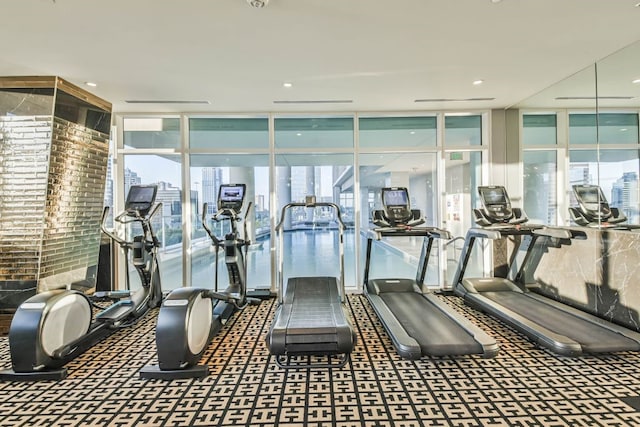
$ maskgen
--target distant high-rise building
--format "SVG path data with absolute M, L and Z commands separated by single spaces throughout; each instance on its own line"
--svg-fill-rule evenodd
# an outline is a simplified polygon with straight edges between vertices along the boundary
M 134 171 L 130 170 L 129 168 L 125 168 L 124 175 L 124 181 L 125 199 L 128 192 L 129 190 L 132 185 L 141 185 L 142 183 L 141 177 Z
M 214 167 L 206 167 L 202 169 L 202 203 L 208 203 L 208 214 L 212 214 L 216 212 L 217 196 L 218 190 L 222 182 L 222 169 Z
M 639 215 L 638 208 L 638 176 L 636 172 L 625 172 L 621 177 L 613 183 L 611 191 L 610 205 L 616 207 L 624 212 L 630 222 L 637 223 Z

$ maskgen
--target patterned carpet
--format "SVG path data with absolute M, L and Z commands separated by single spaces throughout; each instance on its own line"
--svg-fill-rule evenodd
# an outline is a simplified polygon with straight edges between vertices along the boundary
M 259 307 L 249 307 L 226 324 L 207 351 L 202 362 L 210 365 L 211 375 L 202 380 L 148 381 L 138 379 L 138 369 L 155 361 L 154 329 L 155 313 L 132 329 L 116 333 L 67 365 L 70 377 L 59 382 L 20 383 L 0 382 L 0 426 L 371 426 L 640 426 L 640 354 L 625 353 L 607 356 L 574 358 L 556 357 L 545 350 L 536 348 L 521 336 L 492 318 L 467 308 L 457 297 L 441 297 L 499 340 L 501 352 L 494 360 L 475 356 L 451 358 L 424 358 L 418 361 L 405 361 L 398 356 L 368 303 L 362 295 L 352 295 L 348 300 L 358 332 L 358 342 L 350 364 L 340 370 L 309 370 L 285 372 L 270 358 L 264 341 L 275 307 L 275 300 L 264 301 Z M 9 367 L 8 340 L 0 340 L 0 366 Z

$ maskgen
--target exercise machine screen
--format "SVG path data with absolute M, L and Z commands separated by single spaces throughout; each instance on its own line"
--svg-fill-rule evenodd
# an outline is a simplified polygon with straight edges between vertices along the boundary
M 146 216 L 153 205 L 154 204 L 157 192 L 157 186 L 153 185 L 144 186 L 140 185 L 134 185 L 130 187 L 125 205 L 125 209 L 128 211 L 138 211 L 140 216 Z
M 246 187 L 245 184 L 229 184 L 225 185 L 221 185 L 219 190 L 218 201 L 218 210 L 228 209 L 232 210 L 238 214 L 242 208 L 246 191 Z
M 412 215 L 409 203 L 408 189 L 401 187 L 382 188 L 382 201 L 386 215 L 392 222 L 408 220 Z

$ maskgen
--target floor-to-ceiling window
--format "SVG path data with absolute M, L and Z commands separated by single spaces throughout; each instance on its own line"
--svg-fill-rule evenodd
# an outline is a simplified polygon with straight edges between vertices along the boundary
M 223 249 L 218 247 L 218 264 L 215 266 L 216 252 L 211 239 L 204 230 L 203 221 L 221 241 L 230 230 L 230 223 L 226 221 L 212 221 L 213 216 L 217 211 L 217 201 L 219 189 L 222 184 L 246 184 L 244 207 L 237 225 L 240 237 L 251 242 L 246 251 L 247 286 L 249 290 L 257 288 L 269 288 L 271 284 L 270 242 L 269 177 L 269 137 L 267 117 L 191 117 L 188 122 L 189 130 L 189 171 L 191 192 L 195 194 L 192 198 L 190 224 L 191 232 L 189 249 L 191 285 L 214 289 L 217 269 L 218 290 L 224 290 L 229 282 Z
M 411 208 L 420 210 L 425 219 L 425 224 L 432 226 L 439 226 L 439 205 L 437 176 L 438 140 L 436 115 L 417 116 L 377 117 L 360 116 L 358 121 L 359 133 L 359 179 L 361 242 L 360 270 L 364 269 L 367 230 L 374 225 L 372 221 L 374 210 L 381 209 L 381 190 L 385 187 L 405 187 L 409 190 Z M 375 242 L 372 248 L 369 278 L 388 277 L 415 278 L 421 249 L 422 237 L 388 237 L 379 242 Z M 426 281 L 427 285 L 440 286 L 439 245 L 435 245 L 430 261 Z
M 444 118 L 444 139 L 443 143 L 444 173 L 443 184 L 445 197 L 444 204 L 444 215 L 443 224 L 452 235 L 453 239 L 447 243 L 447 283 L 452 284 L 453 278 L 466 233 L 469 228 L 475 225 L 472 212 L 472 208 L 480 208 L 480 202 L 477 187 L 485 183 L 488 169 L 487 132 L 486 115 L 480 114 L 446 114 Z M 472 254 L 466 271 L 468 276 L 482 276 L 485 271 L 490 271 L 486 263 L 482 245 L 475 245 L 479 249 Z
M 215 282 L 215 252 L 202 226 L 202 220 L 209 221 L 215 212 L 218 188 L 221 183 L 245 183 L 248 189 L 247 201 L 252 205 L 247 217 L 247 234 L 252 243 L 248 252 L 248 285 L 249 289 L 275 286 L 275 228 L 282 207 L 289 202 L 302 202 L 307 195 L 315 195 L 317 200 L 339 205 L 341 217 L 347 226 L 345 242 L 345 284 L 351 290 L 360 289 L 363 272 L 362 237 L 371 225 L 370 212 L 380 205 L 380 189 L 385 186 L 405 186 L 410 190 L 412 207 L 422 210 L 427 225 L 450 228 L 456 237 L 461 238 L 471 224 L 471 207 L 475 206 L 476 188 L 486 177 L 486 114 L 434 114 L 363 114 L 303 115 L 269 114 L 250 116 L 231 115 L 129 116 L 118 118 L 118 146 L 113 174 L 117 182 L 110 197 L 121 209 L 125 191 L 134 183 L 159 185 L 158 199 L 164 206 L 157 227 L 163 246 L 159 257 L 164 290 L 184 286 L 213 287 Z M 329 210 L 295 208 L 285 220 L 285 276 L 338 275 L 335 219 Z M 434 249 L 429 265 L 428 286 L 442 286 L 446 281 L 442 273 L 447 269 L 453 272 L 457 261 L 459 239 L 453 242 L 443 241 Z M 418 242 L 389 243 L 386 270 L 377 265 L 379 275 L 390 276 L 402 267 L 414 277 L 419 248 Z M 221 255 L 218 266 L 219 287 L 226 286 L 228 274 Z M 208 222 L 218 236 L 227 232 L 223 225 Z M 448 250 L 448 257 L 440 257 L 441 250 Z
M 356 288 L 353 190 L 352 172 L 354 161 L 353 149 L 354 143 L 354 124 L 352 116 L 342 117 L 276 117 L 274 121 L 275 141 L 275 207 L 278 213 L 276 221 L 283 219 L 284 264 L 283 269 L 284 280 L 294 276 L 341 276 L 338 243 L 337 219 L 335 211 L 329 208 L 315 208 L 294 207 L 285 213 L 285 217 L 281 218 L 281 209 L 288 204 L 305 202 L 306 196 L 315 196 L 317 202 L 330 202 L 339 206 L 341 218 L 347 227 L 344 238 L 344 267 L 345 287 Z
M 168 290 L 183 286 L 182 272 L 183 260 L 182 243 L 183 239 L 182 216 L 183 211 L 182 194 L 182 164 L 179 152 L 181 143 L 179 117 L 129 117 L 122 120 L 123 133 L 119 153 L 122 181 L 122 185 L 116 190 L 122 190 L 122 197 L 114 199 L 116 209 L 122 209 L 121 201 L 125 199 L 131 185 L 141 184 L 145 185 L 152 184 L 158 187 L 156 202 L 162 203 L 162 208 L 154 218 L 153 225 L 161 245 L 158 256 L 162 289 Z M 136 274 L 131 274 L 133 287 L 137 279 Z

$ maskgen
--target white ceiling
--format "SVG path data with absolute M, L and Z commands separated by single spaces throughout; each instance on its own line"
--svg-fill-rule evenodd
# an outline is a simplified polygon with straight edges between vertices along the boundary
M 271 0 L 266 8 L 254 9 L 243 0 L 2 0 L 0 4 L 2 52 L 0 56 L 0 75 L 56 75 L 80 86 L 91 80 L 99 85 L 88 90 L 114 104 L 114 112 L 302 112 L 445 110 L 503 108 L 519 102 L 612 53 L 640 39 L 640 7 L 637 0 L 506 0 L 496 3 L 484 0 Z M 125 100 L 180 101 L 209 101 L 209 104 L 127 104 Z M 413 102 L 417 99 L 441 99 L 496 98 L 490 101 Z M 273 101 L 353 101 L 349 103 L 278 104 Z M 471 84 L 476 78 L 485 80 L 479 87 Z M 292 82 L 293 88 L 283 88 L 284 81 Z

